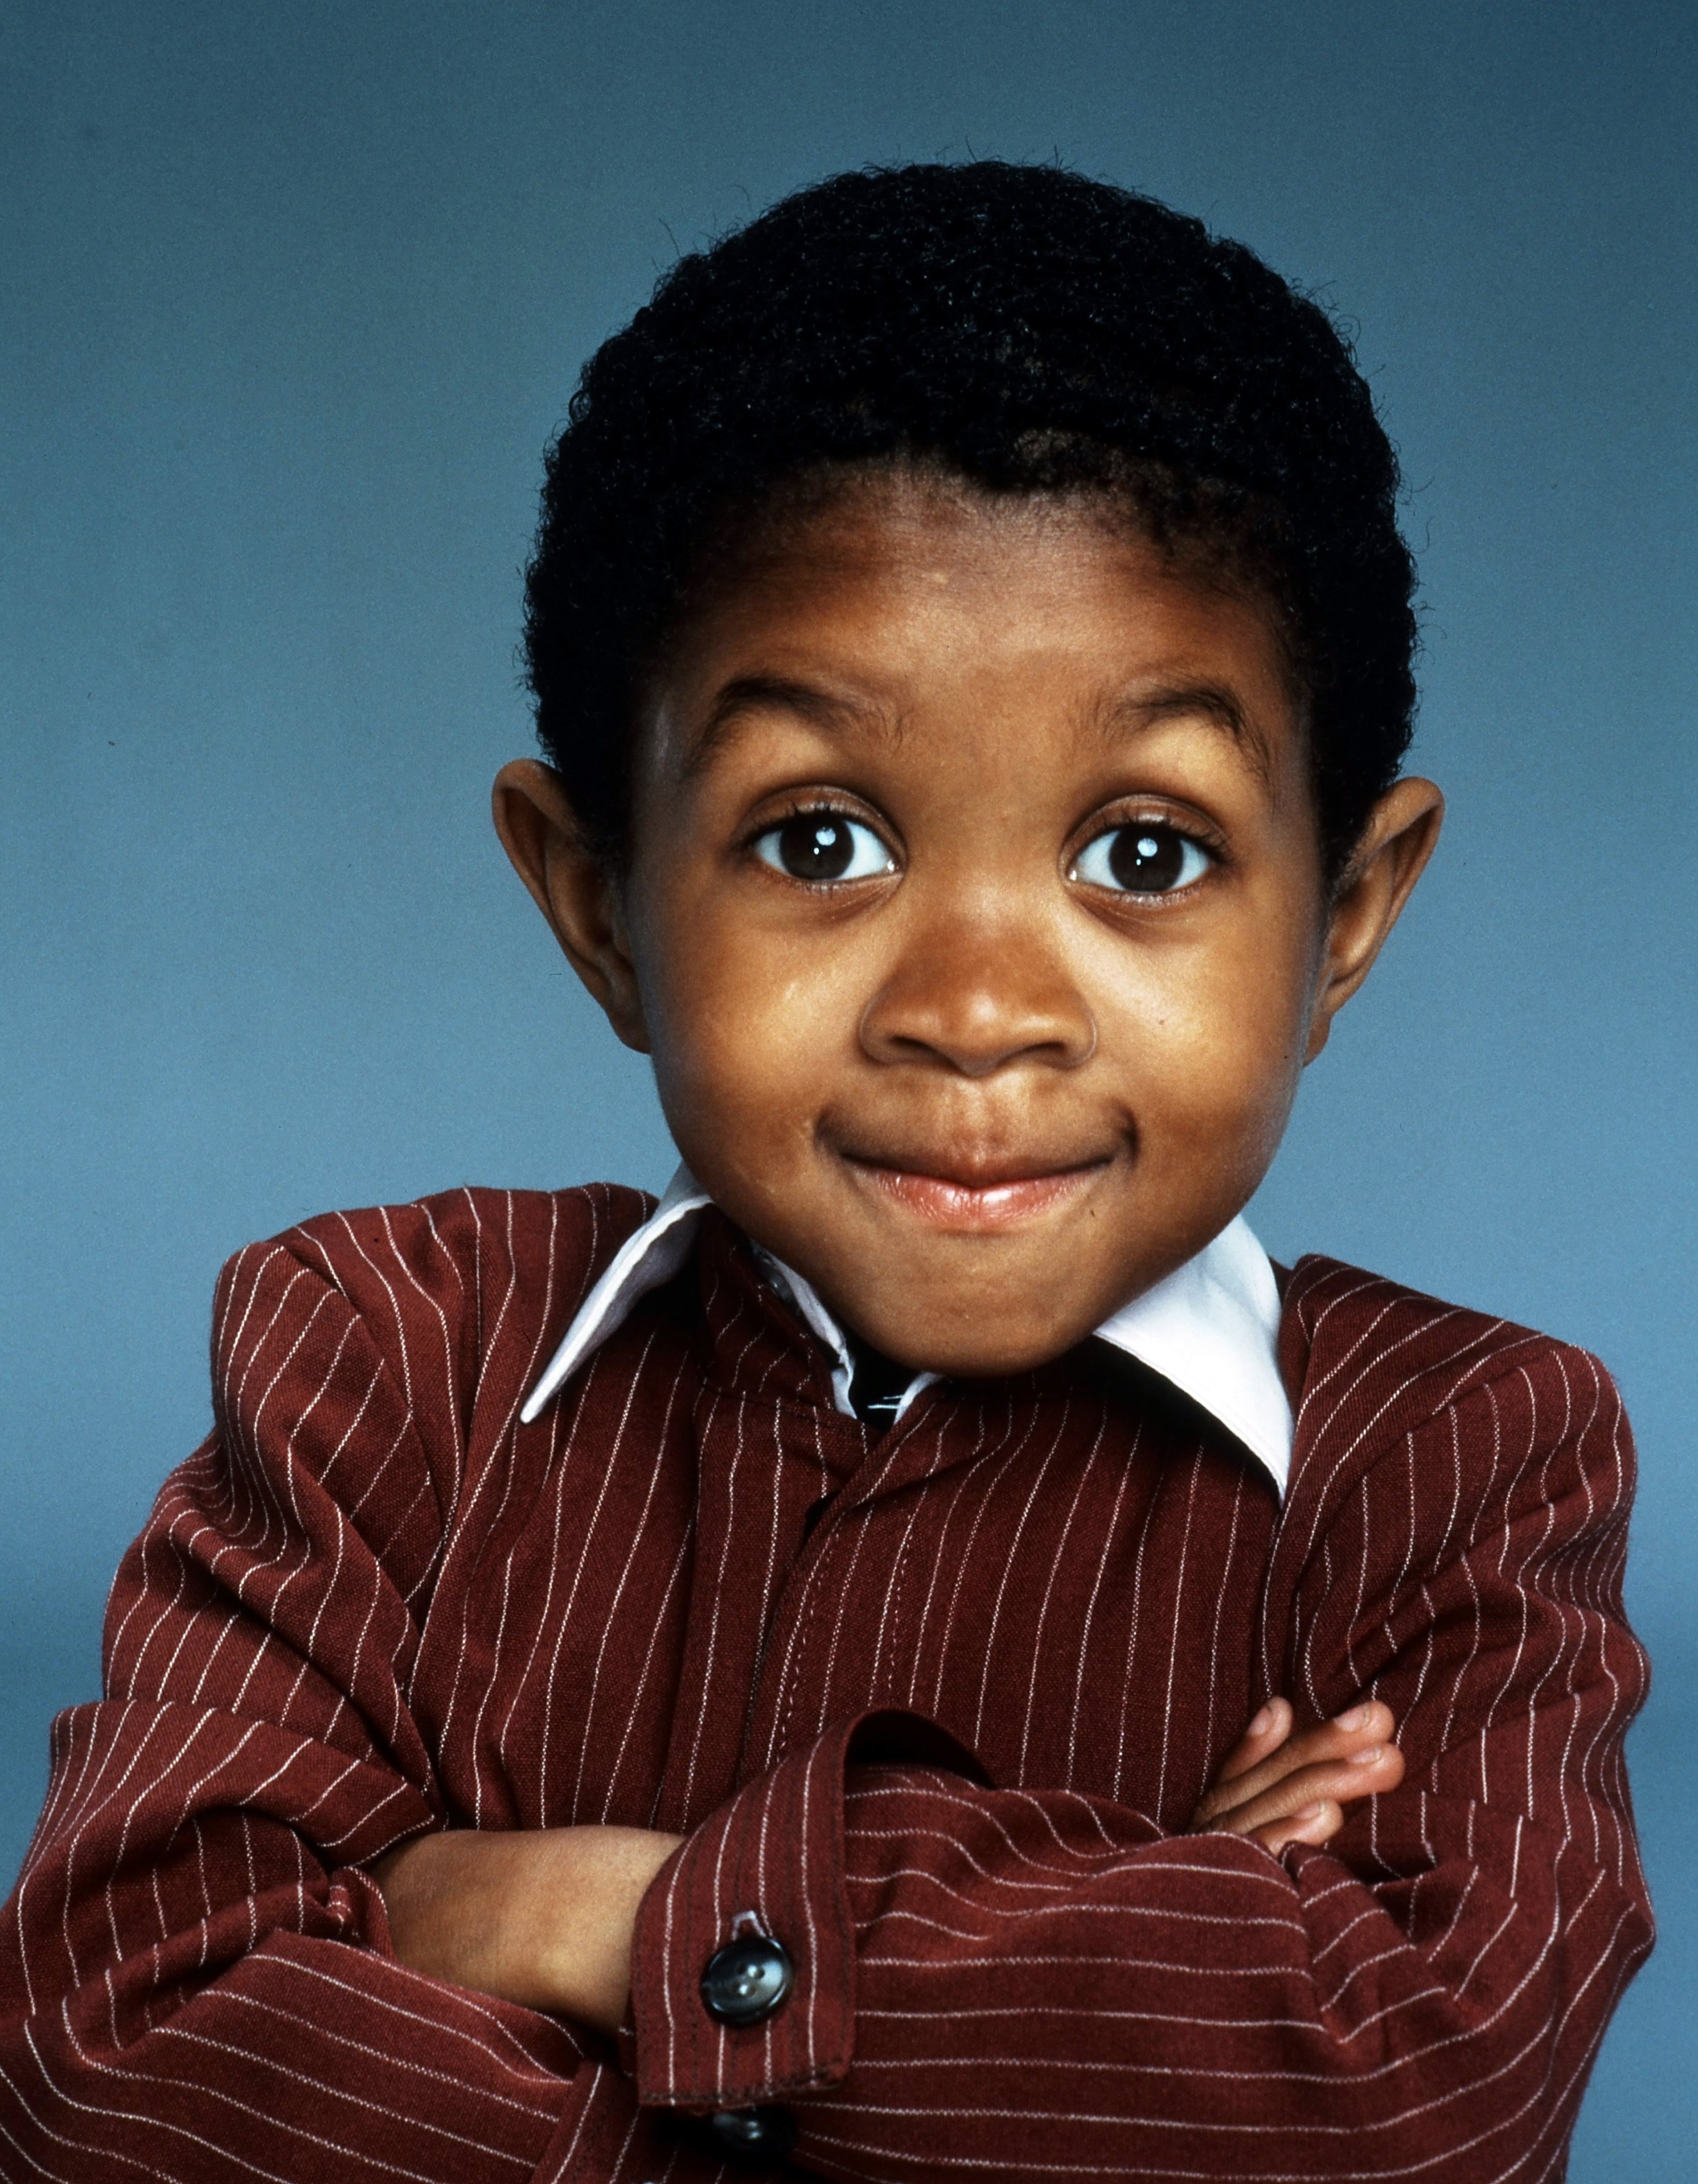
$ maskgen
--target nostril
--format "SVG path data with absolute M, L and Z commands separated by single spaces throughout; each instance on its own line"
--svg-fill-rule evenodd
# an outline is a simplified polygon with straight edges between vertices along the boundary
M 1090 1011 L 1077 997 L 1058 997 L 1047 1005 L 1034 1001 L 1024 1006 L 1000 1000 L 993 1005 L 968 998 L 948 1006 L 936 998 L 887 990 L 869 1005 L 861 1023 L 861 1046 L 875 1059 L 929 1061 L 971 1078 L 983 1078 L 1016 1063 L 1053 1068 L 1073 1068 L 1091 1058 L 1097 1048 L 1097 1027 Z

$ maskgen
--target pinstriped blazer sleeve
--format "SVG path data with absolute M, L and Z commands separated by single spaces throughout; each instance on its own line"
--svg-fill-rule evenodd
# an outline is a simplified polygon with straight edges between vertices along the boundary
M 682 2106 L 788 2099 L 802 2126 L 796 2159 L 834 2175 L 871 2177 L 1418 2178 L 1436 2184 L 1557 2176 L 1589 2065 L 1615 1999 L 1651 1944 L 1650 1913 L 1634 1848 L 1620 1745 L 1647 1675 L 1620 1606 L 1632 1454 L 1616 1390 L 1593 1359 L 1533 1337 L 1438 1402 L 1377 1408 L 1369 1388 L 1315 1453 L 1276 1547 L 1269 1679 L 1318 1717 L 1374 1691 L 1396 1711 L 1410 1767 L 1399 1791 L 1365 1805 L 1330 1847 L 1275 1858 L 1229 1835 L 1175 1836 L 1103 1800 L 1032 1786 L 998 1790 L 915 1767 L 855 1768 L 838 1730 L 745 1789 L 657 1880 L 640 1918 L 635 2050 L 643 2098 Z M 733 2032 L 709 2022 L 695 1987 L 703 1953 L 740 1914 L 752 1914 L 799 1958 L 788 2021 Z
M 390 1844 L 442 1819 L 442 1798 L 405 1695 L 422 1612 L 455 1492 L 460 1434 L 450 1364 L 462 1311 L 451 1256 L 399 1241 L 386 1279 L 411 1279 L 413 1321 L 438 1331 L 441 1353 L 391 1342 L 338 1284 L 308 1230 L 243 1253 L 224 1271 L 215 1309 L 215 1433 L 170 1479 L 116 1580 L 106 1630 L 106 1699 L 55 1724 L 50 1796 L 0 1938 L 0 2171 L 51 2178 L 508 2180 L 562 2176 L 628 2098 L 561 2024 L 413 1975 L 390 1953 L 381 1897 L 360 1868 Z

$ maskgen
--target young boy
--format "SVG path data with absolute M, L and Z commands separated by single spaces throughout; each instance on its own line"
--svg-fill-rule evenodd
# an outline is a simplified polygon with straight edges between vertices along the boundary
M 680 265 L 589 365 L 553 456 L 529 589 L 528 653 L 547 763 L 505 768 L 495 812 L 509 855 L 620 1039 L 649 1054 L 685 1167 L 659 1206 L 628 1190 L 476 1191 L 310 1222 L 231 1262 L 215 1308 L 215 1430 L 169 1484 L 112 1596 L 103 1700 L 59 1719 L 49 1801 L 0 1939 L 0 2170 L 14 2178 L 701 2180 L 734 2159 L 848 2178 L 1556 2177 L 1601 2030 L 1651 1936 L 1620 1754 L 1647 1674 L 1619 1602 L 1633 1458 L 1614 1389 L 1585 1354 L 1318 1257 L 1275 1270 L 1241 1219 L 1334 1014 L 1363 980 L 1435 841 L 1438 792 L 1398 772 L 1412 710 L 1410 566 L 1394 526 L 1395 461 L 1338 334 L 1250 254 L 1151 203 L 1057 170 L 982 164 L 839 177 Z

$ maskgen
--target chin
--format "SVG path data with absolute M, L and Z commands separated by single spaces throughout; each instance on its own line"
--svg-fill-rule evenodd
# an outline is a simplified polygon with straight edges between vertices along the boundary
M 1050 1362 L 1076 1346 L 1092 1329 L 1058 1328 L 1052 1323 L 1037 1329 L 1025 1322 L 1011 1327 L 986 1326 L 982 1317 L 969 1328 L 956 1324 L 927 1327 L 918 1314 L 891 1325 L 888 1342 L 877 1329 L 869 1329 L 870 1340 L 899 1362 L 952 1378 L 988 1379 L 1029 1371 Z

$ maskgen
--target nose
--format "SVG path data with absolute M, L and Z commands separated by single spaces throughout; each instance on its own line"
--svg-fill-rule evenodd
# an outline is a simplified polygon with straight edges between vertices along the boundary
M 911 934 L 897 961 L 863 1012 L 859 1032 L 863 1050 L 876 1061 L 931 1063 L 975 1079 L 1017 1062 L 1070 1069 L 1089 1059 L 1098 1043 L 1092 1011 L 1059 954 L 1040 933 L 996 916 L 932 922 Z

